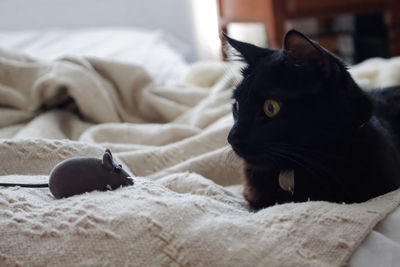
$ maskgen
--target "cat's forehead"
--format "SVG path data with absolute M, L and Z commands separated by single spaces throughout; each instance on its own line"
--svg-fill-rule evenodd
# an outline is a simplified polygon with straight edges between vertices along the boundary
M 303 66 L 297 66 L 292 64 L 286 60 L 286 56 L 283 51 L 276 51 L 276 52 L 267 57 L 263 58 L 257 65 L 247 67 L 248 69 L 244 71 L 244 75 L 242 83 L 234 90 L 233 97 L 236 99 L 252 99 L 263 98 L 272 96 L 287 98 L 296 98 L 303 92 L 302 87 L 311 87 L 316 86 L 316 80 L 311 71 Z

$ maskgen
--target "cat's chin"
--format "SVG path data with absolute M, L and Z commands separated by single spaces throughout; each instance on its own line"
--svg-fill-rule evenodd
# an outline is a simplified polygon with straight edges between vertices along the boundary
M 294 168 L 294 167 L 291 163 L 275 160 L 277 161 L 271 161 L 271 159 L 262 157 L 262 156 L 256 157 L 258 156 L 253 156 L 249 157 L 239 157 L 242 158 L 246 166 L 250 167 L 254 169 L 262 169 L 274 167 L 274 168 L 278 168 L 279 165 L 279 169 L 284 169 L 290 170 Z
M 238 151 L 237 149 L 233 148 L 233 150 L 237 156 L 241 158 L 247 165 L 256 166 L 260 166 L 265 165 L 266 161 L 266 159 L 260 156 L 255 155 L 255 153 L 242 153 L 242 151 Z
M 265 165 L 266 164 L 266 160 L 258 157 L 241 157 L 247 165 L 254 166 L 258 166 L 260 167 Z

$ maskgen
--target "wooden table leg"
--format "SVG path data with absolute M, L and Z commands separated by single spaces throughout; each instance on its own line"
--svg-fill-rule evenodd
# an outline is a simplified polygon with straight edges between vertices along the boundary
M 385 11 L 385 21 L 388 29 L 390 54 L 392 57 L 395 56 L 400 56 L 400 1 L 396 0 L 389 0 L 388 5 Z
M 227 43 L 223 35 L 221 34 L 223 33 L 227 34 L 227 25 L 223 24 L 220 24 L 219 31 L 219 35 L 221 47 L 221 51 L 222 59 L 225 60 L 227 59 L 227 55 L 226 51 L 227 47 Z
M 267 0 L 267 13 L 263 22 L 266 28 L 268 41 L 269 45 L 269 48 L 276 49 L 280 49 L 282 46 L 283 37 L 285 33 L 285 13 L 284 5 L 285 1 L 279 0 Z

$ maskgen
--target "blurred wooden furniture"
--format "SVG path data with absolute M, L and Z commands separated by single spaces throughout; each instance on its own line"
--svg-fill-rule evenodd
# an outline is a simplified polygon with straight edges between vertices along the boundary
M 234 22 L 258 22 L 263 23 L 266 29 L 270 48 L 278 49 L 282 47 L 282 41 L 286 30 L 285 25 L 285 20 L 313 17 L 320 19 L 326 19 L 341 14 L 352 14 L 378 12 L 383 12 L 385 16 L 385 21 L 388 29 L 390 50 L 391 56 L 400 56 L 400 0 L 217 0 L 219 11 L 219 22 L 220 32 L 227 32 L 227 24 Z M 220 41 L 225 42 L 222 37 Z

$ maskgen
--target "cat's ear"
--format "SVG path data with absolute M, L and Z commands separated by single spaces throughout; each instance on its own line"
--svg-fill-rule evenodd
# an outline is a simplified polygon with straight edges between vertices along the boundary
M 341 62 L 338 58 L 328 51 L 322 47 L 316 42 L 310 39 L 301 33 L 295 30 L 291 30 L 287 32 L 284 38 L 283 48 L 287 53 L 289 60 L 294 63 L 300 65 L 309 63 L 308 64 L 322 70 L 325 74 L 329 75 L 334 71 L 337 66 L 332 61 L 334 57 L 334 62 Z
M 227 42 L 236 50 L 241 54 L 246 62 L 251 65 L 252 64 L 256 63 L 259 59 L 271 53 L 271 50 L 254 45 L 249 43 L 243 42 L 233 39 L 229 37 L 224 33 L 222 33 Z

